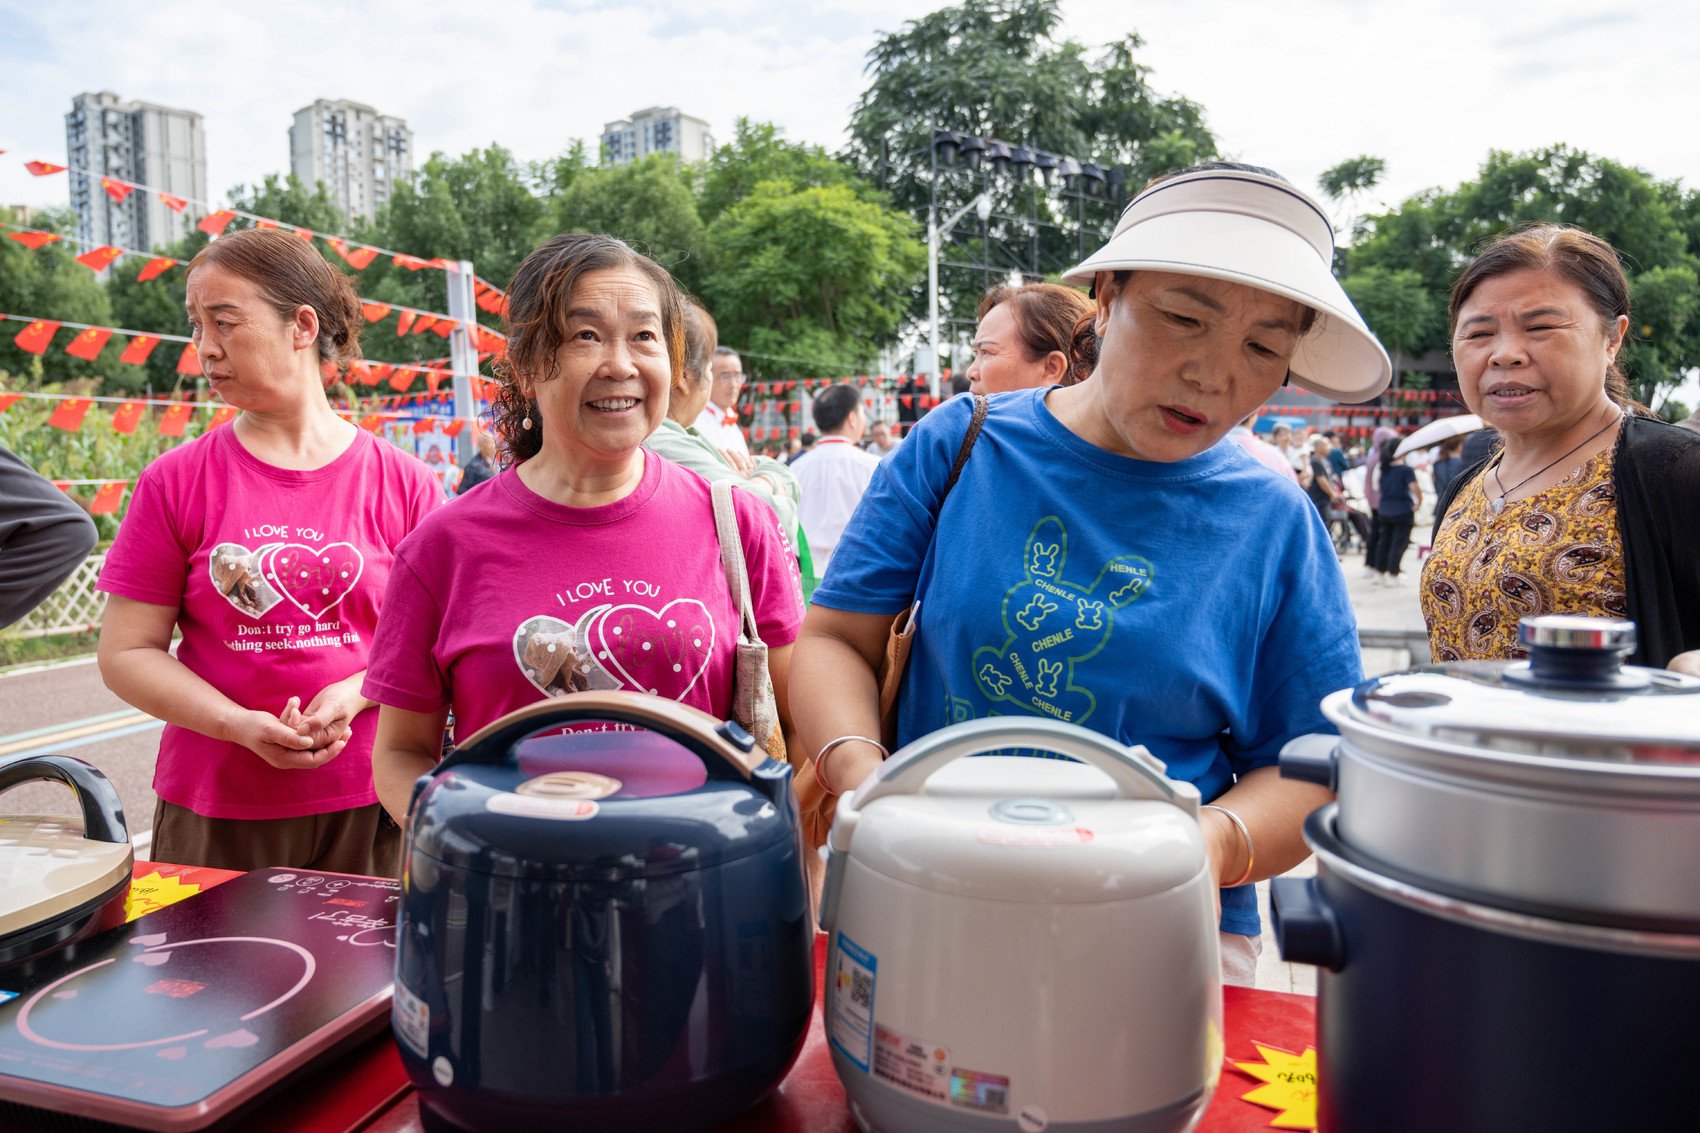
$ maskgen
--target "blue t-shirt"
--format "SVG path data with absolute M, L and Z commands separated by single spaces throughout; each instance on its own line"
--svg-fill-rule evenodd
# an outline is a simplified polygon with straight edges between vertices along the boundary
M 1380 480 L 1380 511 L 1384 517 L 1402 518 L 1415 512 L 1411 487 L 1415 482 L 1415 472 L 1404 464 L 1394 464 L 1382 469 Z
M 1355 621 L 1332 544 L 1320 516 L 1296 484 L 1273 476 L 1230 439 L 1189 460 L 1161 464 L 1122 457 L 1093 446 L 1066 429 L 1044 405 L 1045 389 L 994 396 L 983 430 L 935 525 L 939 500 L 972 412 L 972 398 L 954 399 L 928 415 L 875 473 L 813 601 L 843 611 L 890 615 L 919 599 L 918 626 L 901 693 L 897 737 L 900 744 L 964 719 L 1010 714 L 1049 715 L 1149 749 L 1176 779 L 1193 782 L 1207 801 L 1226 791 L 1236 775 L 1275 763 L 1282 745 L 1298 734 L 1334 731 L 1319 710 L 1322 696 L 1362 680 Z M 1223 930 L 1248 934 L 1259 932 L 1254 891 L 1247 885 L 1223 892 Z

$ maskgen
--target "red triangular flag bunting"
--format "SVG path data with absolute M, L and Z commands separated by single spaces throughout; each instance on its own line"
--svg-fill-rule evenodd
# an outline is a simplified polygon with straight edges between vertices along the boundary
M 116 260 L 124 254 L 124 250 L 115 246 L 102 246 L 83 253 L 75 258 L 76 262 L 85 266 L 98 273 L 107 269 Z
M 157 194 L 160 201 L 175 212 L 181 213 L 186 209 L 188 201 L 184 198 L 161 192 Z
M 131 400 L 123 402 L 114 413 L 112 425 L 115 432 L 126 434 L 134 433 L 140 421 L 144 409 L 143 402 Z
M 423 418 L 415 421 L 412 427 L 412 432 L 417 435 L 426 434 L 435 431 L 435 418 Z
M 138 335 L 132 338 L 119 357 L 121 363 L 133 365 L 140 365 L 144 364 L 155 347 L 160 341 L 157 337 L 145 335 Z
M 88 508 L 90 514 L 117 514 L 125 491 L 128 485 L 128 481 L 108 481 L 99 488 Z
M 134 190 L 134 186 L 124 182 L 114 180 L 110 178 L 101 178 L 101 187 L 115 202 L 123 203 Z
M 196 225 L 197 229 L 210 235 L 219 235 L 229 226 L 236 216 L 235 212 L 228 210 L 219 210 L 205 216 Z
M 384 420 L 380 414 L 368 414 L 361 419 L 359 423 L 359 428 L 376 433 L 381 429 Z
M 430 329 L 441 337 L 446 339 L 450 337 L 457 325 L 457 321 L 452 319 L 441 319 L 434 322 Z
M 14 344 L 22 350 L 39 355 L 44 354 L 54 335 L 61 325 L 58 321 L 36 320 L 14 337 Z
M 455 419 L 443 428 L 441 432 L 450 437 L 458 437 L 462 431 L 466 423 L 464 419 Z
M 367 302 L 362 304 L 362 310 L 365 321 L 371 323 L 381 320 L 391 313 L 392 307 L 383 303 Z
M 237 414 L 238 410 L 232 407 L 224 406 L 216 410 L 208 426 L 208 432 L 232 420 Z
M 416 335 L 421 333 L 430 328 L 438 321 L 435 316 L 422 313 L 416 313 L 412 333 Z
M 180 374 L 192 374 L 197 375 L 201 373 L 201 368 L 197 350 L 193 342 L 186 343 L 176 366 L 176 372 Z
M 395 332 L 398 337 L 406 335 L 413 325 L 415 315 L 414 311 L 403 309 L 398 316 L 398 324 Z
M 137 279 L 141 282 L 149 281 L 157 277 L 170 268 L 177 265 L 179 261 L 170 257 L 156 257 L 148 262 L 138 274 Z
M 80 332 L 64 350 L 67 354 L 90 361 L 95 360 L 113 333 L 111 330 L 102 328 L 89 328 Z
M 63 238 L 55 233 L 36 231 L 24 231 L 22 232 L 11 232 L 7 234 L 13 240 L 32 250 L 37 250 L 46 245 L 59 241 Z
M 33 175 L 39 177 L 54 174 L 65 171 L 68 167 L 48 162 L 33 161 L 25 163 L 25 168 Z
M 0 393 L 0 413 L 4 413 L 10 406 L 23 397 L 22 393 Z
M 68 398 L 62 400 L 46 422 L 51 426 L 67 431 L 75 432 L 80 430 L 85 416 L 93 403 L 89 398 Z
M 408 270 L 416 272 L 430 266 L 427 261 L 411 255 L 397 254 L 392 258 L 395 264 Z

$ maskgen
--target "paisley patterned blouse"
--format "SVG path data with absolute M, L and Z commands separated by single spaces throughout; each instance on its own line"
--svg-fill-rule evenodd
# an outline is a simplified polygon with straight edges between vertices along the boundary
M 1508 505 L 1496 516 L 1491 506 L 1491 471 L 1485 470 L 1461 491 L 1435 537 L 1421 574 L 1420 598 L 1434 661 L 1514 659 L 1528 656 L 1517 635 L 1520 617 L 1558 613 L 1624 618 L 1628 616 L 1622 545 L 1613 480 L 1614 445 L 1597 455 L 1554 487 Z

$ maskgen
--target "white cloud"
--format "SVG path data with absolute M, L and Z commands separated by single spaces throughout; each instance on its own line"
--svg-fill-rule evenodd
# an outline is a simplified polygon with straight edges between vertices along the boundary
M 29 178 L 21 161 L 64 159 L 63 117 L 75 92 L 100 89 L 200 111 L 205 117 L 212 194 L 288 168 L 287 130 L 294 111 L 320 97 L 351 98 L 408 119 L 421 154 L 501 143 L 527 161 L 558 155 L 576 137 L 594 144 L 603 124 L 647 105 L 676 105 L 707 120 L 723 139 L 739 115 L 777 122 L 794 138 L 836 147 L 864 82 L 865 53 L 880 35 L 937 6 L 915 0 L 825 0 L 811 5 L 775 6 L 764 0 L 626 3 L 549 0 L 358 0 L 343 4 L 167 0 L 43 5 L 37 0 L 0 0 L 0 149 L 0 202 L 63 203 L 65 180 Z M 1274 167 L 1308 187 L 1328 165 L 1363 152 L 1388 159 L 1385 201 L 1471 176 L 1491 148 L 1518 150 L 1562 142 L 1692 183 L 1700 178 L 1700 135 L 1683 124 L 1700 97 L 1700 71 L 1690 59 L 1700 39 L 1700 7 L 1600 8 L 1573 0 L 1409 0 L 1402 2 L 1215 0 L 1132 6 L 1124 0 L 1063 0 L 1068 33 L 1095 45 L 1138 30 L 1154 86 L 1200 101 L 1228 153 Z

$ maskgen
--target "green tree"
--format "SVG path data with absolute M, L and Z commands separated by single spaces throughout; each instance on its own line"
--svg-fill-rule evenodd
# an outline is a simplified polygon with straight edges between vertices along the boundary
M 1581 227 L 1608 241 L 1618 250 L 1629 273 L 1636 312 L 1631 341 L 1623 359 L 1635 393 L 1645 404 L 1656 405 L 1685 370 L 1700 364 L 1700 320 L 1692 317 L 1700 302 L 1692 281 L 1700 264 L 1693 239 L 1700 234 L 1700 202 L 1676 182 L 1658 182 L 1647 172 L 1560 145 L 1520 154 L 1492 151 L 1477 177 L 1450 191 L 1434 189 L 1415 195 L 1391 212 L 1363 218 L 1362 235 L 1346 255 L 1350 277 L 1376 266 L 1391 272 L 1413 271 L 1442 311 L 1453 279 L 1480 245 L 1520 225 L 1550 220 Z M 1411 353 L 1448 347 L 1444 322 L 1437 322 Z
M 230 208 L 255 215 L 306 228 L 316 233 L 338 234 L 347 232 L 345 214 L 322 182 L 309 188 L 294 174 L 282 175 L 269 173 L 257 186 L 236 185 L 229 193 Z
M 864 199 L 881 200 L 883 196 L 849 164 L 830 155 L 822 147 L 787 141 L 777 126 L 740 117 L 735 124 L 733 140 L 719 147 L 706 164 L 702 189 L 698 198 L 698 210 L 704 224 L 712 224 L 727 208 L 752 194 L 759 183 L 766 181 L 787 181 L 795 188 L 847 185 Z
M 555 231 L 596 232 L 618 237 L 670 269 L 683 285 L 696 292 L 703 285 L 703 223 L 698 212 L 689 172 L 670 154 L 656 154 L 628 164 L 582 170 L 552 203 L 551 214 Z
M 1444 336 L 1444 307 L 1415 271 L 1392 271 L 1380 266 L 1371 266 L 1344 278 L 1342 285 L 1356 308 L 1390 353 L 1395 375 L 1401 373 L 1401 359 L 1421 352 L 1439 334 Z
M 912 220 L 859 197 L 847 184 L 798 188 L 786 181 L 767 181 L 726 209 L 707 230 L 713 267 L 703 284 L 702 296 L 719 321 L 722 340 L 754 355 L 788 359 L 785 371 L 843 375 L 867 367 L 900 326 L 926 257 Z M 766 368 L 761 357 L 754 357 L 750 368 L 758 372 Z
M 1157 93 L 1139 56 L 1144 43 L 1134 33 L 1095 50 L 1062 35 L 1058 0 L 967 0 L 914 20 L 882 38 L 868 54 L 869 85 L 852 111 L 848 154 L 865 176 L 889 190 L 896 207 L 918 217 L 935 198 L 942 213 L 954 212 L 985 187 L 994 195 L 995 213 L 987 225 L 966 220 L 953 231 L 954 248 L 944 249 L 946 308 L 971 312 L 988 277 L 1001 278 L 1010 268 L 1052 274 L 1076 262 L 1103 241 L 1128 195 L 1157 174 L 1217 156 L 1216 142 L 1197 103 Z M 959 165 L 934 173 L 933 130 L 946 129 L 1098 164 L 1111 170 L 1112 179 L 1096 198 L 1065 200 L 1026 177 L 984 176 Z M 986 263 L 985 274 L 950 268 L 952 259 Z

